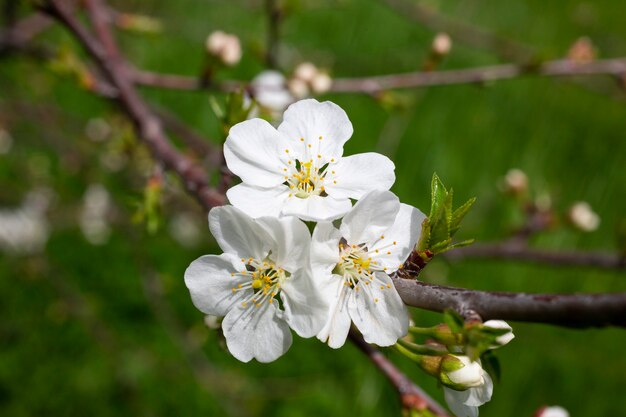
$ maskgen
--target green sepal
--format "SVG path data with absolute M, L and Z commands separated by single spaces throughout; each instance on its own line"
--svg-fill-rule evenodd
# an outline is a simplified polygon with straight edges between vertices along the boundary
M 443 317 L 445 323 L 446 323 L 453 333 L 460 333 L 463 331 L 465 323 L 463 317 L 459 313 L 452 309 L 445 309 Z

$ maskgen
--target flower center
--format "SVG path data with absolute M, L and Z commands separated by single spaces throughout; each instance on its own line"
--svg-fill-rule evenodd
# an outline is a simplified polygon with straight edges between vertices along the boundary
M 376 276 L 376 272 L 386 271 L 388 269 L 381 266 L 379 262 L 373 259 L 369 253 L 366 244 L 354 245 L 348 245 L 342 241 L 339 246 L 341 260 L 336 266 L 333 272 L 341 276 L 344 282 L 343 286 L 359 291 L 361 287 L 367 292 L 371 292 L 371 284 L 380 285 L 381 290 L 391 288 L 391 285 L 381 280 Z M 374 302 L 378 302 L 378 298 L 374 298 Z
M 231 289 L 233 293 L 241 290 L 251 288 L 254 292 L 241 302 L 243 307 L 252 306 L 259 307 L 265 302 L 272 304 L 280 291 L 281 285 L 290 275 L 290 273 L 279 267 L 278 268 L 268 255 L 264 260 L 258 260 L 253 258 L 241 259 L 245 264 L 245 269 L 237 273 L 231 273 L 231 276 L 244 276 L 249 278 L 249 281 L 239 284 Z
M 299 198 L 307 198 L 313 195 L 326 196 L 324 185 L 324 180 L 326 176 L 326 166 L 318 168 L 311 158 L 308 162 L 302 162 L 296 159 L 295 170 L 287 180 L 287 184 L 292 191 L 292 194 Z

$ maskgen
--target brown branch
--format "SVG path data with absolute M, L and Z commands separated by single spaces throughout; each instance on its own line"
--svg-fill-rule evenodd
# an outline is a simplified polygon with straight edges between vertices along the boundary
M 403 408 L 407 409 L 424 410 L 428 410 L 436 416 L 445 417 L 449 415 L 441 405 L 440 405 L 419 387 L 415 384 L 403 373 L 380 351 L 364 341 L 361 335 L 353 329 L 351 329 L 349 335 L 350 340 L 368 357 L 387 378 L 396 390 L 400 398 Z
M 87 1 L 87 6 L 92 23 L 98 35 L 98 39 L 94 38 L 87 30 L 67 9 L 63 0 L 49 0 L 47 10 L 71 31 L 101 68 L 104 74 L 118 91 L 118 100 L 135 125 L 139 137 L 147 145 L 153 156 L 167 168 L 177 173 L 182 180 L 187 190 L 198 199 L 203 206 L 208 209 L 215 206 L 225 204 L 224 196 L 209 186 L 203 170 L 175 149 L 169 142 L 163 131 L 160 121 L 151 111 L 138 94 L 132 81 L 128 66 L 119 53 L 112 35 L 109 30 L 106 11 L 98 0 Z
M 507 64 L 467 69 L 430 72 L 417 72 L 357 78 L 340 78 L 333 80 L 332 92 L 364 92 L 373 93 L 390 89 L 411 88 L 442 85 L 467 84 L 482 83 L 515 78 L 523 76 L 560 77 L 603 75 L 622 76 L 626 71 L 626 58 L 616 58 L 614 59 L 600 60 L 588 63 L 577 63 L 570 60 L 559 60 L 549 61 L 536 66 L 524 66 L 513 64 Z
M 466 259 L 477 258 L 521 261 L 559 266 L 574 267 L 593 267 L 605 269 L 622 270 L 626 269 L 626 257 L 616 253 L 577 251 L 568 251 L 568 252 L 531 248 L 508 241 L 502 243 L 478 244 L 449 251 L 441 256 L 452 261 L 458 261 Z
M 0 34 L 0 56 L 6 55 L 16 51 L 25 51 L 35 55 L 47 57 L 50 54 L 45 49 L 29 46 L 29 42 L 37 35 L 49 27 L 54 21 L 47 16 L 40 13 L 36 13 L 16 22 L 2 31 Z
M 626 293 L 584 294 L 537 294 L 479 291 L 429 284 L 412 279 L 394 278 L 394 284 L 402 299 L 407 305 L 437 312 L 441 312 L 448 308 L 452 308 L 463 314 L 466 310 L 474 310 L 483 320 L 496 319 L 551 324 L 577 328 L 611 326 L 626 327 Z
M 564 59 L 545 62 L 535 66 L 525 66 L 514 64 L 507 64 L 455 70 L 437 71 L 424 71 L 356 78 L 338 78 L 333 81 L 331 92 L 346 93 L 374 93 L 391 89 L 407 89 L 431 86 L 466 84 L 477 84 L 527 76 L 554 77 L 568 77 L 602 75 L 621 77 L 626 73 L 626 58 L 615 58 L 585 63 L 579 63 Z M 216 84 L 204 85 L 198 77 L 152 73 L 148 71 L 133 71 L 132 78 L 138 84 L 151 87 L 184 90 L 193 90 L 210 89 L 218 91 L 234 91 L 247 85 L 246 81 L 226 81 Z
M 283 16 L 283 11 L 279 4 L 280 0 L 265 0 L 265 6 L 267 17 L 267 43 L 265 57 L 266 65 L 270 68 L 277 68 L 279 59 L 279 50 L 280 46 L 279 42 L 280 38 L 280 26 Z

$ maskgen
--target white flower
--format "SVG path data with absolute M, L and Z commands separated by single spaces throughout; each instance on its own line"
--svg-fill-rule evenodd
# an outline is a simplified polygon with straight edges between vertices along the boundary
M 491 400 L 493 389 L 493 383 L 488 373 L 482 368 L 480 360 L 468 363 L 469 358 L 463 356 L 457 356 L 461 361 L 466 363 L 464 367 L 456 371 L 448 373 L 448 377 L 456 383 L 468 382 L 471 387 L 461 391 L 444 386 L 444 395 L 446 402 L 453 413 L 458 417 L 478 417 L 478 407 Z
M 548 407 L 545 407 L 540 410 L 536 415 L 538 417 L 568 417 L 570 416 L 568 411 L 564 408 L 559 406 L 552 406 Z
M 239 360 L 247 362 L 254 358 L 261 362 L 271 362 L 287 351 L 292 341 L 289 326 L 303 337 L 311 337 L 317 333 L 324 323 L 327 306 L 321 301 L 312 287 L 308 259 L 310 247 L 310 236 L 306 226 L 295 217 L 252 219 L 239 210 L 231 206 L 213 208 L 209 215 L 210 230 L 224 252 L 222 255 L 205 255 L 192 262 L 185 273 L 185 282 L 190 291 L 193 302 L 198 309 L 209 315 L 225 316 L 222 326 L 228 349 Z
M 284 120 L 276 130 L 264 120 L 256 119 L 245 121 L 236 125 L 231 129 L 224 146 L 224 153 L 228 168 L 244 182 L 228 190 L 227 197 L 232 204 L 252 217 L 294 215 L 304 220 L 317 221 L 331 220 L 340 217 L 350 210 L 352 206 L 350 199 L 359 199 L 370 190 L 388 190 L 395 180 L 394 165 L 388 157 L 375 153 L 363 153 L 342 158 L 344 143 L 352 136 L 353 128 L 345 112 L 332 102 L 320 102 L 310 99 L 300 101 L 290 106 L 284 114 Z
M 314 230 L 311 248 L 311 264 L 315 281 L 321 293 L 330 303 L 327 322 L 317 337 L 334 349 L 341 347 L 345 341 L 352 321 L 367 342 L 383 346 L 390 346 L 407 333 L 409 320 L 408 312 L 388 275 L 398 269 L 408 256 L 418 239 L 425 216 L 417 209 L 401 203 L 395 195 L 388 191 L 374 191 L 362 198 L 344 218 L 339 230 L 330 222 L 320 222 Z
M 515 336 L 510 325 L 504 321 L 500 320 L 489 320 L 483 323 L 483 327 L 486 327 L 494 329 L 505 329 L 509 331 L 509 332 L 499 336 L 496 339 L 496 345 L 491 348 L 495 348 L 503 346 L 509 343 Z

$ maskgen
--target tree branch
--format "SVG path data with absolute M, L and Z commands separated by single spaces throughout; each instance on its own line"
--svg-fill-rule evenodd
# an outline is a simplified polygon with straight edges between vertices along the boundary
M 378 368 L 387 378 L 396 390 L 400 398 L 402 405 L 405 409 L 428 410 L 432 412 L 435 416 L 443 417 L 447 417 L 448 415 L 444 408 L 440 405 L 419 387 L 415 384 L 378 350 L 364 341 L 361 335 L 352 328 L 348 336 L 351 340 Z
M 496 319 L 551 324 L 576 328 L 612 326 L 626 327 L 626 293 L 586 294 L 538 294 L 478 291 L 430 284 L 411 279 L 397 278 L 393 281 L 402 299 L 407 305 L 437 312 L 441 312 L 448 308 L 452 308 L 463 314 L 470 309 L 476 312 L 483 320 Z
M 555 266 L 584 267 L 593 267 L 605 269 L 622 270 L 626 269 L 626 257 L 616 253 L 576 251 L 569 251 L 567 252 L 532 248 L 512 242 L 506 241 L 502 243 L 493 243 L 477 244 L 452 250 L 441 255 L 444 258 L 453 261 L 458 261 L 466 259 L 477 258 L 523 261 L 546 264 Z
M 159 120 L 143 101 L 136 91 L 127 65 L 119 53 L 117 47 L 108 27 L 106 9 L 96 0 L 90 0 L 86 2 L 90 17 L 98 35 L 98 39 L 94 38 L 87 30 L 66 8 L 63 0 L 47 0 L 48 11 L 71 31 L 101 68 L 104 74 L 118 91 L 118 100 L 135 125 L 139 138 L 147 145 L 153 156 L 167 168 L 177 173 L 182 180 L 186 189 L 207 209 L 225 203 L 224 196 L 209 186 L 204 171 L 190 160 L 175 149 L 166 138 Z

